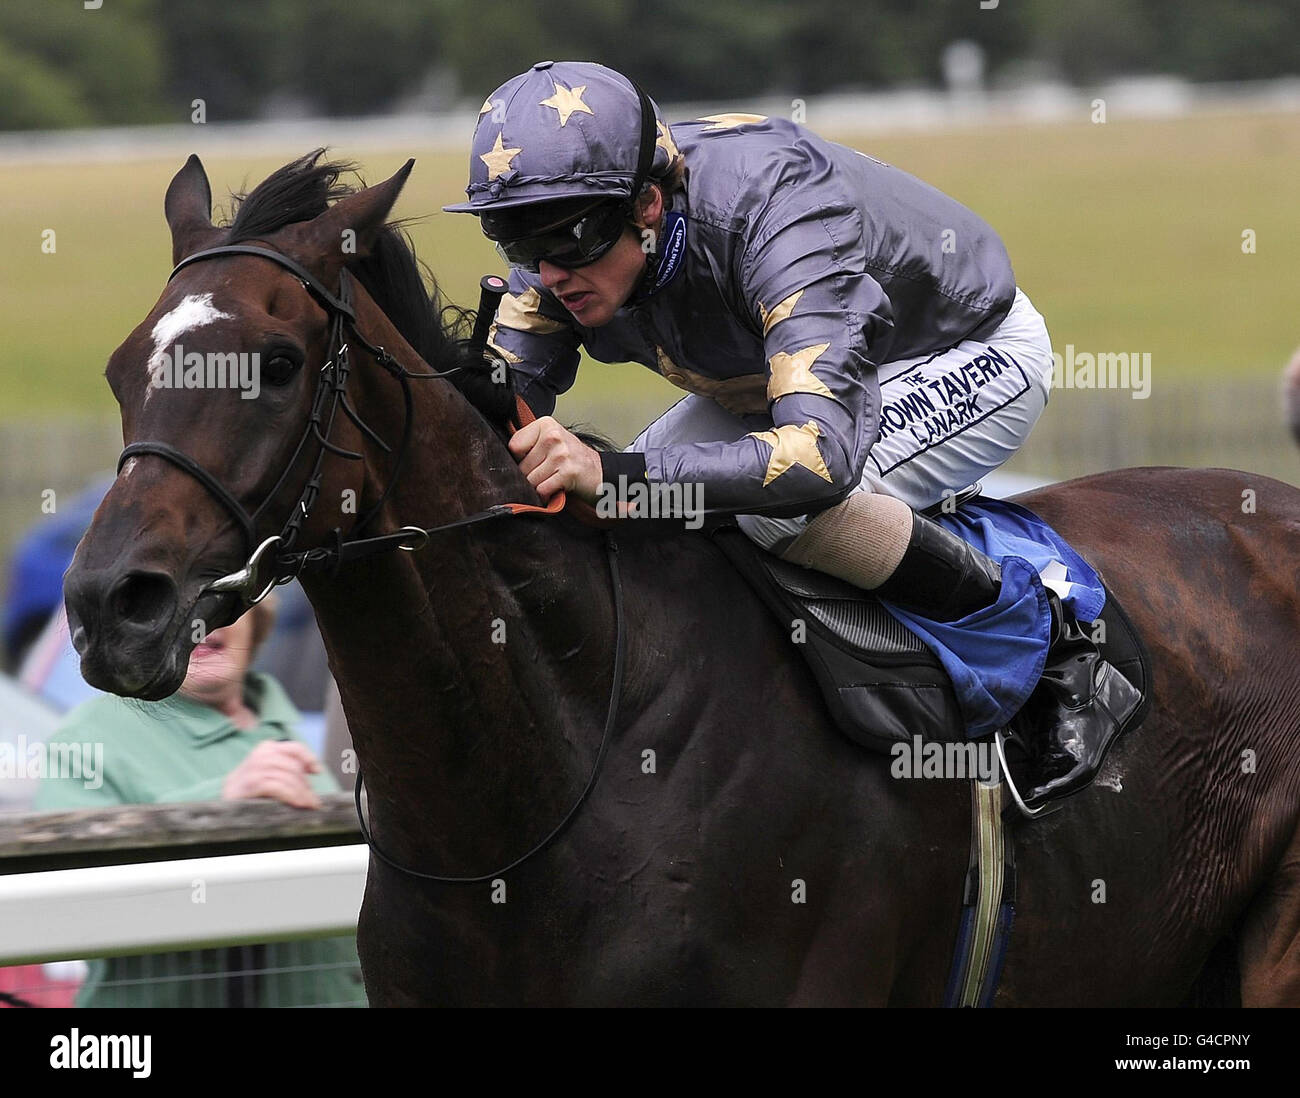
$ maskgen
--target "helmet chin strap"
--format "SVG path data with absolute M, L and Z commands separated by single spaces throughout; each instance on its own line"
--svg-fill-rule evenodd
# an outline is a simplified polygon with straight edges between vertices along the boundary
M 653 285 L 658 274 L 660 263 L 660 247 L 665 219 L 665 212 L 661 212 L 660 217 L 653 229 L 651 238 L 654 246 L 648 250 L 643 249 L 645 256 L 644 268 L 633 295 L 632 300 L 638 300 L 647 294 Z
M 628 78 L 631 85 L 638 97 L 640 114 L 640 129 L 638 151 L 638 160 L 629 193 L 629 201 L 634 205 L 642 189 L 649 180 L 650 174 L 654 159 L 656 144 L 656 115 L 652 104 L 648 96 L 638 84 Z
M 662 215 L 654 230 L 654 248 L 644 252 L 644 261 L 642 270 L 628 296 L 624 299 L 620 308 L 635 306 L 647 297 L 656 280 L 659 266 L 659 242 L 664 220 Z M 639 234 L 645 230 L 634 221 L 630 220 L 631 227 Z
M 645 252 L 644 268 L 632 293 L 624 304 L 628 306 L 639 304 L 647 299 L 669 282 L 679 265 L 681 256 L 680 247 L 673 258 L 667 257 L 664 250 L 666 238 L 671 238 L 682 230 L 683 216 L 670 210 L 665 205 L 653 230 L 653 248 Z
M 656 182 L 650 178 L 656 147 L 656 115 L 649 97 L 635 81 L 627 78 L 638 97 L 640 113 L 640 132 L 637 164 L 628 199 L 629 220 L 638 233 L 645 232 L 635 221 L 637 202 L 645 185 Z M 660 243 L 667 212 L 666 203 L 653 230 L 653 248 L 644 251 L 645 259 L 643 272 L 623 306 L 633 305 L 644 299 L 655 285 L 660 265 Z
M 640 130 L 638 152 L 638 161 L 630 188 L 628 203 L 634 226 L 637 203 L 643 190 L 650 181 L 649 174 L 653 164 L 655 149 L 656 117 L 651 101 L 639 84 L 627 78 L 638 97 L 640 116 Z M 645 269 L 629 300 L 635 302 L 652 286 L 658 269 L 659 242 L 664 220 L 664 211 L 661 210 L 660 218 L 653 231 L 654 247 L 645 252 Z

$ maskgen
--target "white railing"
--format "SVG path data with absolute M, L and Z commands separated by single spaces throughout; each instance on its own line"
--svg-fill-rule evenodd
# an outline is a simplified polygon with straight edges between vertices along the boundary
M 266 942 L 355 933 L 366 877 L 369 850 L 358 845 L 127 864 L 0 876 L 0 966 Z
M 366 880 L 368 849 L 361 844 L 351 795 L 324 796 L 322 809 L 307 811 L 265 800 L 125 806 L 84 811 L 0 816 L 0 966 L 217 947 L 354 934 Z

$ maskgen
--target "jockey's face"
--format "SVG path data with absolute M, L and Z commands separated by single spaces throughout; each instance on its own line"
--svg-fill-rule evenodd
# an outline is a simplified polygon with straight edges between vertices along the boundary
M 635 290 L 646 270 L 646 252 L 643 247 L 643 228 L 658 225 L 664 209 L 662 194 L 657 186 L 652 186 L 639 205 L 635 226 L 629 225 L 617 243 L 599 260 L 578 268 L 566 269 L 544 260 L 539 263 L 538 272 L 543 284 L 571 313 L 580 326 L 594 328 L 607 324 Z

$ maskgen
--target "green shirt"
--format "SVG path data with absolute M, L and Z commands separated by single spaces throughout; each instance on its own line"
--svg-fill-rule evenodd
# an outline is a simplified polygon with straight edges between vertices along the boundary
M 80 778 L 43 779 L 35 799 L 35 811 L 56 811 L 147 803 L 219 800 L 224 779 L 264 740 L 294 740 L 298 714 L 279 684 L 266 674 L 248 673 L 244 701 L 259 717 L 256 726 L 242 730 L 218 710 L 178 695 L 156 703 L 102 695 L 73 708 L 49 740 L 51 744 L 92 744 L 95 759 L 102 744 L 102 766 Z M 249 1005 L 366 1005 L 353 937 L 341 937 L 90 961 L 90 972 L 76 999 L 77 1006 L 221 1006 L 233 1002 Z M 338 792 L 337 781 L 325 769 L 307 779 L 317 793 Z

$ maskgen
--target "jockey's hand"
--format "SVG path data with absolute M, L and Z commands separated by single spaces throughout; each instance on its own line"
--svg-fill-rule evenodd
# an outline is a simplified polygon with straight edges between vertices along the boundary
M 508 448 L 519 464 L 520 469 L 545 502 L 557 491 L 562 489 L 589 503 L 595 503 L 602 480 L 602 468 L 599 453 L 585 444 L 551 416 L 543 416 L 526 425 L 509 439 Z

